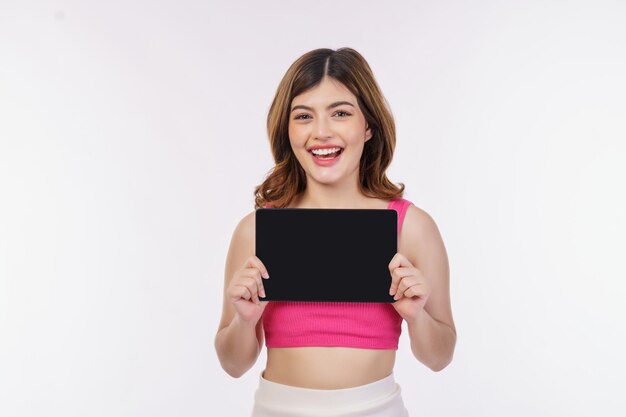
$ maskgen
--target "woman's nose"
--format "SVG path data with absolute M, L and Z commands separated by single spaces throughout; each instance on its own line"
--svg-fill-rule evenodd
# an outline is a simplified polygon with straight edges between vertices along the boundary
M 322 118 L 317 118 L 314 123 L 315 123 L 314 130 L 316 138 L 325 138 L 331 136 L 331 130 L 329 124 L 329 123 L 325 118 L 321 117 Z

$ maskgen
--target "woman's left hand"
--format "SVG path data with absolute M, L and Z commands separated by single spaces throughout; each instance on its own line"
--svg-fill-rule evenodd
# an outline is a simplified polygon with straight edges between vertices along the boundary
M 390 295 L 394 295 L 395 300 L 392 304 L 405 321 L 410 322 L 416 319 L 422 312 L 431 292 L 431 289 L 425 276 L 415 267 L 411 263 L 404 255 L 397 252 L 390 262 L 389 269 L 392 277 L 392 281 L 390 289 Z

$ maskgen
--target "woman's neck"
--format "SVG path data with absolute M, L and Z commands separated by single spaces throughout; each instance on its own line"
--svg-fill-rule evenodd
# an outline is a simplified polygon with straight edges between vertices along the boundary
M 358 192 L 350 195 L 343 193 L 331 193 L 313 194 L 306 190 L 296 198 L 292 206 L 298 208 L 323 208 L 344 209 L 377 208 L 381 205 L 379 199 L 369 197 L 365 196 Z

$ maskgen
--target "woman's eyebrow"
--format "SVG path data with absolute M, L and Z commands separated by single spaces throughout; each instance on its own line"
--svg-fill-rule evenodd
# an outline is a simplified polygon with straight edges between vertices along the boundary
M 353 104 L 347 101 L 338 101 L 333 103 L 326 107 L 326 110 L 336 107 L 340 105 L 349 105 L 353 107 L 355 107 Z M 311 111 L 313 111 L 314 110 L 310 107 L 303 105 L 297 105 L 292 108 L 291 112 L 292 112 L 298 109 L 303 109 Z

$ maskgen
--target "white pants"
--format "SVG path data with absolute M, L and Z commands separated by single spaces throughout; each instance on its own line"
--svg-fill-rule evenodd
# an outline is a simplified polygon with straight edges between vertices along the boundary
M 408 417 L 408 412 L 404 405 L 401 395 L 401 388 L 395 381 L 393 373 L 383 379 L 364 385 L 351 388 L 323 390 L 295 387 L 266 380 L 261 372 L 259 379 L 259 385 L 255 394 L 255 400 L 252 412 L 252 417 L 377 417 Z

